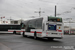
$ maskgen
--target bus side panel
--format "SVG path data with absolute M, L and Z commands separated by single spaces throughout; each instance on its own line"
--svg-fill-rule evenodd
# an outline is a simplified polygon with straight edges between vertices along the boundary
M 42 33 L 43 35 L 42 30 L 43 29 L 31 29 L 31 32 L 35 33 L 33 32 L 37 31 L 36 32 L 37 37 L 42 37 Z M 34 37 L 34 34 L 33 35 Z
M 21 29 L 20 35 L 21 34 L 22 36 L 23 32 L 25 32 L 25 29 Z
M 28 36 L 34 36 L 34 33 L 28 32 L 23 33 Z
M 0 33 L 14 33 L 12 32 L 4 31 L 0 31 Z

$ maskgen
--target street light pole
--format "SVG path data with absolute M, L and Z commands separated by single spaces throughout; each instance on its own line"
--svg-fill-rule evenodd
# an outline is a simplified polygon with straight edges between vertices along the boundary
M 35 13 L 40 13 L 39 14 L 39 17 L 41 17 L 41 13 L 45 13 L 44 12 L 43 10 L 42 12 L 40 7 L 38 12 L 36 10 Z
M 70 22 L 63 22 L 65 23 L 69 23 L 69 35 L 70 33 L 70 23 L 73 23 L 69 21 L 71 20 L 68 21 Z M 71 19 L 73 18 L 66 18 L 66 20 Z
M 69 35 L 70 33 L 70 20 L 69 22 Z
M 56 16 L 56 4 L 55 6 L 55 18 Z
M 70 20 L 69 21 L 69 35 L 71 31 L 70 30 Z M 73 18 L 68 18 L 68 19 L 72 19 Z

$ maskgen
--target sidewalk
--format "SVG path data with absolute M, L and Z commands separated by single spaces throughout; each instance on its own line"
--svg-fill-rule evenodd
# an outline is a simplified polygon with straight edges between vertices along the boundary
M 0 50 L 12 50 L 10 48 L 0 43 Z

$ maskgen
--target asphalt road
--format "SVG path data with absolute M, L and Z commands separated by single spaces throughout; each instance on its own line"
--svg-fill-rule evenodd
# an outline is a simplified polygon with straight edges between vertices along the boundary
M 65 35 L 63 39 L 55 39 L 52 41 L 50 41 L 46 39 L 41 39 L 35 40 L 32 38 L 26 37 L 22 37 L 22 35 L 8 34 L 1 34 L 0 37 L 0 50 L 75 50 L 74 47 L 75 49 L 75 35 Z

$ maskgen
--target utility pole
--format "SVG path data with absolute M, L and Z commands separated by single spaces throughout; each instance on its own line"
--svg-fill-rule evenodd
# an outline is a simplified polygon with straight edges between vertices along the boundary
M 40 13 L 39 14 L 39 17 L 41 17 L 41 13 L 45 13 L 44 12 L 43 10 L 42 12 L 40 7 L 38 12 L 36 10 L 35 13 Z
M 55 6 L 55 18 L 56 16 L 56 4 Z
M 10 18 L 10 24 L 11 22 L 11 16 Z

